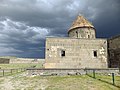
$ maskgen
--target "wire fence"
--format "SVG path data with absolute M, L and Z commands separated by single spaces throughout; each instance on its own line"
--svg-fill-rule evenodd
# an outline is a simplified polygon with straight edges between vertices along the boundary
M 11 75 L 16 73 L 23 72 L 27 69 L 25 68 L 19 68 L 17 69 L 0 69 L 0 77 L 5 76 Z
M 34 64 L 33 66 L 25 68 L 21 68 L 13 69 L 0 69 L 0 77 L 7 76 L 14 74 L 15 74 L 26 71 L 27 68 L 34 68 L 35 66 Z
M 86 71 L 86 75 L 88 75 L 88 76 L 93 78 L 102 82 L 106 82 L 105 83 L 113 85 L 119 88 L 120 88 L 120 74 L 119 73 L 117 74 L 114 72 L 109 73 L 111 72 L 105 72 L 105 71 L 101 69 L 99 70 L 93 69 L 89 69 L 87 70 Z

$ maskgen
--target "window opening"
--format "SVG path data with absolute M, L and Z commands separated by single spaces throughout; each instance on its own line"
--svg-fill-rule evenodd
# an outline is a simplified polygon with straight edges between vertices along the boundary
M 90 35 L 88 35 L 88 38 L 90 38 Z
M 77 37 L 78 39 L 78 31 L 76 31 Z
M 64 57 L 65 55 L 65 50 L 61 50 L 61 56 Z
M 94 53 L 94 57 L 97 57 L 97 51 L 92 52 Z

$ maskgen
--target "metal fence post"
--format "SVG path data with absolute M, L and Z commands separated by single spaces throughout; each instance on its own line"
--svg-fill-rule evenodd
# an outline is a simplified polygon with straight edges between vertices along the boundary
M 119 73 L 120 71 L 120 59 L 119 61 Z
M 115 84 L 115 80 L 114 73 L 112 73 L 112 80 L 114 86 Z
M 11 75 L 12 73 L 12 68 L 11 70 Z
M 93 78 L 95 78 L 95 70 L 93 70 Z
M 86 75 L 88 75 L 87 70 L 86 71 Z
M 3 70 L 3 77 L 4 75 L 4 68 Z

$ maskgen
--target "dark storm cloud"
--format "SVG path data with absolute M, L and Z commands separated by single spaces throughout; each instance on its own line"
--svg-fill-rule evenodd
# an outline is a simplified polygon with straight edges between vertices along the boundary
M 92 7 L 90 8 L 93 8 L 95 13 L 94 16 L 95 18 L 92 20 L 96 28 L 97 32 L 97 36 L 100 37 L 108 37 L 118 34 L 120 34 L 120 30 L 119 29 L 120 24 L 119 20 L 120 22 L 120 16 L 119 18 L 120 12 L 120 1 L 118 0 L 109 0 L 107 3 L 107 0 L 99 0 L 99 1 L 94 3 L 94 6 L 92 2 L 88 4 L 90 5 L 87 5 Z M 91 0 L 93 1 L 95 0 Z
M 40 53 L 41 48 L 39 48 L 41 44 L 42 47 L 43 45 L 43 40 L 44 40 L 46 35 L 49 33 L 49 29 L 38 27 L 33 27 L 29 26 L 22 22 L 18 22 L 11 20 L 7 18 L 3 19 L 1 19 L 0 24 L 1 31 L 0 32 L 0 48 L 2 51 L 1 53 L 0 51 L 0 55 L 10 55 L 22 57 L 24 54 L 26 57 L 30 57 L 33 56 L 34 52 Z
M 120 16 L 119 18 L 120 12 L 120 1 L 118 0 L 68 0 L 1 0 L 0 3 L 0 49 L 4 50 L 0 53 L 1 57 L 3 55 L 10 55 L 24 57 L 44 57 L 45 36 L 67 36 L 67 32 L 72 22 L 76 17 L 79 13 L 83 15 L 89 20 L 93 23 L 97 31 L 97 36 L 100 37 L 109 37 L 116 34 L 120 33 L 119 27 L 120 25 Z

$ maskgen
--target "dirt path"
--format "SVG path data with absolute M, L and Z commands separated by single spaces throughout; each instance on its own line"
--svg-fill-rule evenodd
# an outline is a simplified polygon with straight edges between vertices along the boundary
M 3 90 L 13 90 L 14 88 L 11 81 L 12 77 L 9 76 L 9 77 L 4 78 L 4 82 L 3 80 L 2 84 L 0 84 L 0 89 Z
M 34 77 L 27 77 L 26 73 L 24 72 L 25 73 L 18 74 L 11 76 L 1 77 L 0 80 L 2 80 L 4 81 L 1 81 L 0 86 L 0 90 L 17 90 L 15 89 L 22 90 L 30 90 L 28 89 L 33 90 L 44 90 L 48 87 L 47 84 L 48 86 L 47 81 L 46 79 L 42 79 L 38 80 L 39 79 L 34 79 Z
M 19 87 L 21 82 L 22 81 L 15 81 L 14 79 L 16 78 L 25 76 L 25 73 L 20 73 L 22 74 L 11 75 L 13 76 L 7 76 L 0 78 L 2 80 L 3 80 L 0 84 L 0 90 L 16 90 L 16 87 Z

